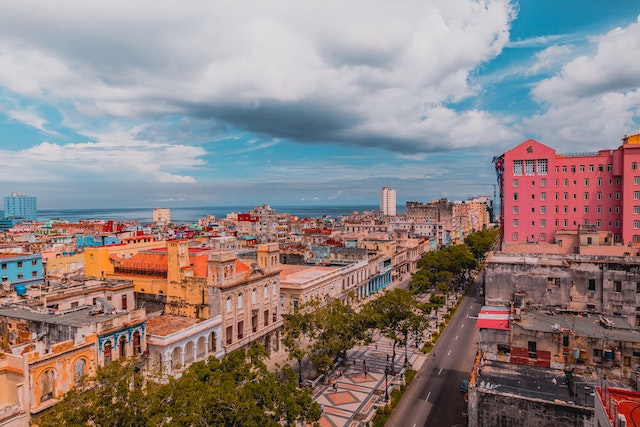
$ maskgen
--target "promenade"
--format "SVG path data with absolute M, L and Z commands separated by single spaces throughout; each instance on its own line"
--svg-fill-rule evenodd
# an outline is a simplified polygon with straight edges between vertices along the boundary
M 330 372 L 327 381 L 323 378 L 313 384 L 312 399 L 320 404 L 323 411 L 319 424 L 323 427 L 358 427 L 363 426 L 374 417 L 377 407 L 385 405 L 385 390 L 390 394 L 394 386 L 398 387 L 405 379 L 401 375 L 405 362 L 405 347 L 396 347 L 396 356 L 393 360 L 393 342 L 376 331 L 369 345 L 356 347 L 348 351 L 346 360 L 334 370 Z M 273 353 L 267 363 L 270 369 L 289 363 L 298 372 L 297 361 L 289 359 L 285 349 Z M 421 353 L 420 349 L 409 347 L 406 354 L 410 369 L 418 370 L 428 357 Z M 302 363 L 304 379 L 310 379 L 313 373 L 309 362 L 306 358 Z M 395 367 L 396 375 L 388 375 L 385 383 L 385 368 L 392 363 Z M 435 328 L 435 321 L 431 321 L 426 335 L 430 334 Z M 404 282 L 398 282 L 386 287 L 392 289 L 402 286 Z M 337 381 L 335 391 L 332 382 L 333 378 Z M 336 375 L 339 369 L 342 375 Z

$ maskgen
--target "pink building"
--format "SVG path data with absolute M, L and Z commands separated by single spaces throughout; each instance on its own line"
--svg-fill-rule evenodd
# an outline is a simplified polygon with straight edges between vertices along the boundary
M 600 244 L 622 244 L 630 246 L 640 246 L 640 134 L 623 138 L 623 143 L 619 148 L 591 153 L 557 154 L 555 150 L 531 139 L 520 144 L 494 160 L 500 186 L 502 238 L 504 243 L 553 243 L 557 241 L 556 232 L 575 230 L 586 225 L 591 230 L 611 232 L 614 242 L 600 242 Z

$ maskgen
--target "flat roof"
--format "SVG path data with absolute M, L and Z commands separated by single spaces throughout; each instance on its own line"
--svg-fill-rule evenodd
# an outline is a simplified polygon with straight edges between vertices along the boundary
M 49 312 L 32 310 L 24 308 L 12 307 L 8 308 L 4 307 L 0 308 L 0 316 L 28 320 L 36 322 L 42 322 L 66 326 L 80 327 L 87 324 L 91 324 L 101 322 L 105 320 L 114 319 L 124 314 L 115 312 L 110 314 L 99 313 L 101 314 L 92 315 L 89 313 L 97 307 L 87 306 L 74 311 L 62 314 L 57 314 Z
M 591 314 L 587 313 L 579 314 L 560 313 L 548 311 L 522 311 L 520 315 L 519 319 L 512 319 L 511 322 L 526 330 L 546 332 L 558 332 L 563 329 L 570 330 L 577 336 L 589 337 L 601 339 L 625 341 L 635 343 L 640 343 L 640 332 L 630 326 L 625 318 L 617 316 L 607 316 L 607 319 L 613 322 L 613 327 L 607 327 L 601 323 L 599 315 Z
M 163 314 L 163 315 L 153 318 L 147 320 L 146 325 L 146 333 L 161 336 L 166 336 L 199 323 L 200 319 L 174 315 L 170 314 Z

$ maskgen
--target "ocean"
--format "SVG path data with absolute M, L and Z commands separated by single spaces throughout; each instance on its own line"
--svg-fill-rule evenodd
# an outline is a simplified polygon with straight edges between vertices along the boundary
M 81 209 L 38 209 L 38 221 L 47 221 L 51 219 L 60 219 L 75 223 L 79 220 L 98 219 L 120 221 L 136 220 L 142 224 L 151 223 L 153 219 L 153 208 L 102 208 L 94 209 L 85 208 Z M 278 213 L 288 213 L 303 218 L 316 218 L 326 216 L 334 218 L 356 212 L 379 209 L 377 205 L 338 205 L 316 206 L 280 206 L 270 205 Z M 228 213 L 235 212 L 246 213 L 255 206 L 217 206 L 215 207 L 169 207 L 171 214 L 171 221 L 180 224 L 197 222 L 197 219 L 212 213 L 217 218 L 224 218 Z M 398 214 L 404 213 L 404 206 L 398 206 Z

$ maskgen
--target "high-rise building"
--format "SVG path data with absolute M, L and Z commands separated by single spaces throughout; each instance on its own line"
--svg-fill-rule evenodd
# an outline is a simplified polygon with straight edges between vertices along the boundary
M 4 218 L 22 218 L 35 221 L 37 220 L 37 206 L 36 197 L 28 196 L 15 192 L 4 198 Z
M 614 244 L 623 244 L 629 246 L 640 246 L 640 134 L 623 137 L 623 144 L 616 149 L 606 149 L 591 153 L 557 154 L 554 149 L 533 140 L 527 140 L 496 158 L 494 162 L 498 177 L 500 189 L 503 243 L 555 243 L 557 232 L 577 230 L 582 227 L 611 233 Z
M 390 189 L 391 188 L 386 186 L 382 188 L 380 195 L 380 209 L 385 216 L 396 216 L 396 190 Z
M 170 209 L 166 208 L 155 208 L 153 211 L 153 219 L 154 223 L 158 224 L 162 224 L 165 225 L 170 223 Z

